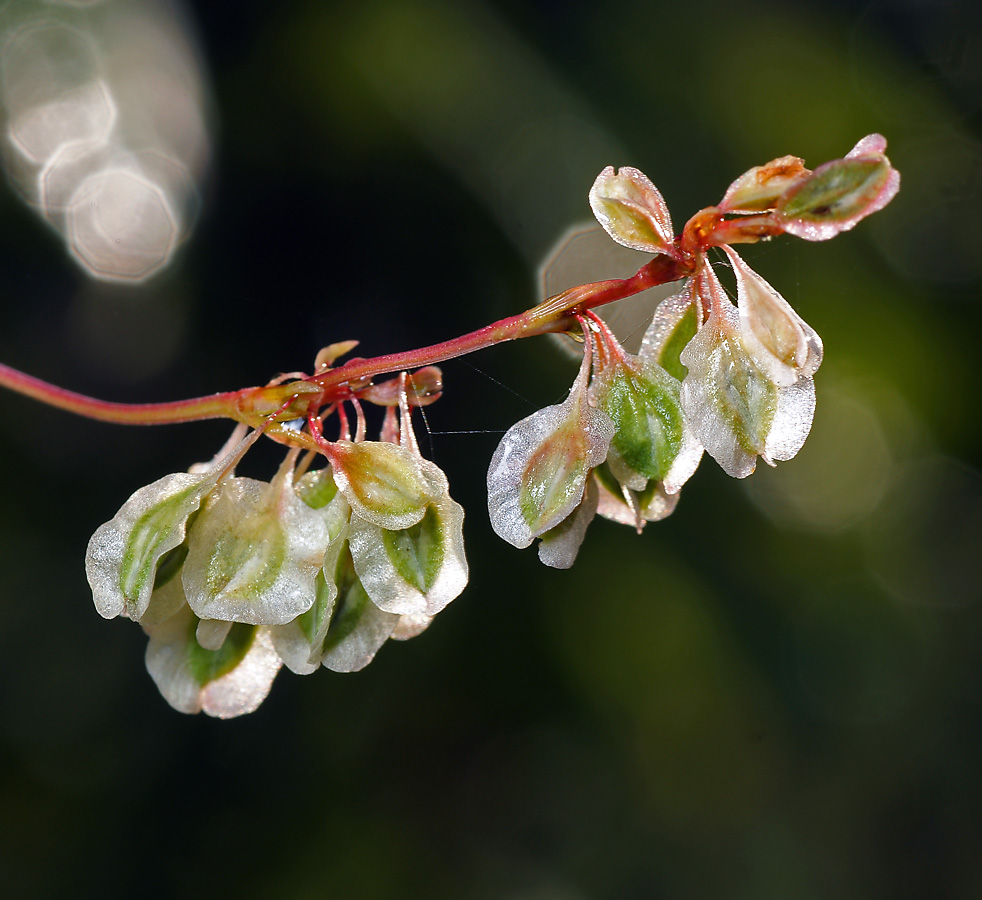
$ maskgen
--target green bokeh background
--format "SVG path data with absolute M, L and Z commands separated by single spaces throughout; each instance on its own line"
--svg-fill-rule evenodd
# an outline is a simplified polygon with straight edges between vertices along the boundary
M 482 493 L 486 464 L 503 429 L 564 394 L 576 365 L 542 340 L 445 364 L 446 396 L 430 410 L 425 452 L 446 470 L 465 509 L 472 585 L 418 640 L 387 646 L 362 674 L 281 675 L 258 713 L 224 723 L 169 710 L 143 669 L 144 636 L 128 621 L 103 622 L 93 610 L 81 563 L 87 538 L 137 487 L 213 454 L 228 432 L 219 422 L 146 430 L 91 424 L 12 396 L 0 396 L 0 548 L 0 891 L 5 897 L 459 898 L 463 900 L 976 898 L 982 896 L 982 611 L 978 579 L 982 533 L 978 382 L 982 259 L 982 23 L 973 0 L 771 3 L 514 0 L 364 0 L 357 2 L 202 0 L 195 6 L 218 111 L 215 161 L 197 230 L 170 273 L 138 290 L 88 282 L 10 190 L 0 197 L 0 359 L 49 380 L 112 400 L 162 400 L 261 383 L 277 372 L 309 367 L 322 344 L 357 337 L 366 356 L 445 339 L 532 305 L 537 264 L 564 228 L 589 217 L 585 192 L 604 165 L 634 164 L 656 181 L 680 225 L 748 167 L 791 152 L 813 164 L 842 155 L 865 133 L 883 132 L 904 185 L 892 206 L 829 244 L 781 239 L 745 253 L 825 339 L 814 431 L 797 459 L 736 483 L 706 459 L 672 517 L 640 535 L 598 520 L 571 572 L 549 571 L 491 534 Z M 244 474 L 269 477 L 279 455 L 272 446 L 251 453 Z

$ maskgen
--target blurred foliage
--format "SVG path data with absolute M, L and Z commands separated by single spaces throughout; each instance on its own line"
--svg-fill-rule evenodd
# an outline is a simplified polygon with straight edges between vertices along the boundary
M 0 527 L 6 562 L 0 574 L 0 879 L 6 897 L 454 898 L 536 900 L 595 898 L 971 898 L 982 896 L 979 546 L 982 542 L 981 431 L 973 411 L 982 272 L 982 20 L 971 0 L 773 3 L 510 0 L 212 1 L 195 4 L 220 116 L 218 151 L 201 221 L 173 272 L 136 290 L 90 284 L 10 192 L 0 198 L 0 285 L 5 302 L 0 359 L 75 389 L 119 400 L 168 399 L 264 382 L 277 371 L 308 367 L 320 345 L 354 337 L 370 355 L 446 338 L 532 305 L 534 266 L 564 227 L 589 217 L 585 193 L 605 164 L 642 168 L 664 193 L 678 226 L 749 166 L 792 152 L 816 165 L 880 130 L 904 183 L 889 209 L 828 245 L 782 240 L 748 249 L 747 256 L 825 339 L 814 430 L 799 458 L 737 484 L 705 460 L 674 515 L 641 535 L 597 521 L 572 572 L 556 572 L 493 538 L 484 513 L 483 473 L 501 431 L 564 393 L 576 367 L 545 344 L 509 346 L 445 366 L 446 397 L 428 410 L 424 450 L 445 468 L 465 509 L 472 585 L 422 638 L 386 649 L 359 675 L 282 676 L 259 712 L 231 723 L 184 717 L 167 708 L 143 669 L 144 640 L 132 625 L 97 618 L 81 570 L 86 539 L 136 487 L 212 454 L 228 430 L 217 422 L 148 431 L 85 423 L 9 395 L 0 424 L 0 459 L 8 475 Z M 245 474 L 270 474 L 277 455 L 273 448 L 250 456 Z

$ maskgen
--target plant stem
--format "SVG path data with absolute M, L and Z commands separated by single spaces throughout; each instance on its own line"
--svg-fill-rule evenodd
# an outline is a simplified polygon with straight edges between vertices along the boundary
M 380 356 L 369 359 L 357 359 L 309 379 L 328 389 L 383 374 L 434 364 L 508 341 L 542 334 L 579 330 L 577 317 L 587 311 L 636 294 L 655 286 L 678 280 L 694 271 L 694 264 L 659 255 L 631 277 L 581 285 L 550 298 L 531 309 L 456 338 L 414 350 Z
M 692 260 L 659 255 L 631 277 L 582 285 L 563 292 L 522 313 L 491 324 L 456 338 L 414 350 L 355 360 L 293 383 L 277 384 L 164 403 L 134 404 L 99 400 L 51 384 L 0 363 L 0 386 L 53 406 L 94 420 L 133 425 L 166 424 L 216 418 L 230 418 L 254 426 L 276 411 L 283 412 L 293 395 L 297 418 L 306 415 L 310 409 L 351 397 L 375 376 L 422 367 L 467 354 L 504 342 L 541 334 L 578 330 L 577 317 L 587 311 L 691 274 L 694 268 Z
M 56 386 L 0 363 L 0 386 L 40 401 L 48 405 L 96 420 L 133 425 L 174 423 L 224 417 L 236 418 L 233 411 L 243 391 L 221 393 L 179 401 L 143 404 L 118 403 L 96 399 Z

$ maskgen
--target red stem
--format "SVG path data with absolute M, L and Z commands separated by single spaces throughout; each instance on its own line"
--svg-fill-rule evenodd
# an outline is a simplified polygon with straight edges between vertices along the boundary
M 145 404 L 118 403 L 96 399 L 51 384 L 0 363 L 0 386 L 48 404 L 89 418 L 121 424 L 162 424 L 228 417 L 255 427 L 271 414 L 284 412 L 295 400 L 293 412 L 298 418 L 328 403 L 352 397 L 375 376 L 422 367 L 474 352 L 503 342 L 541 334 L 578 329 L 577 318 L 586 311 L 692 274 L 695 267 L 693 259 L 659 255 L 629 278 L 580 285 L 544 301 L 536 307 L 450 340 L 413 350 L 356 360 L 296 382 L 222 393 L 180 401 Z M 292 443 L 290 434 L 270 434 Z
M 14 391 L 52 406 L 93 419 L 121 424 L 158 424 L 175 423 L 213 418 L 230 417 L 230 411 L 243 395 L 243 391 L 225 392 L 187 400 L 144 404 L 120 403 L 100 400 L 56 386 L 0 363 L 0 385 Z

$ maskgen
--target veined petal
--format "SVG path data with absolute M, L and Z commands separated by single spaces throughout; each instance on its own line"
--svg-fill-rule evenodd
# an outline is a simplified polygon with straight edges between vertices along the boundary
M 493 529 L 500 537 L 519 548 L 529 547 L 533 539 L 559 524 L 580 503 L 590 470 L 605 460 L 614 430 L 611 420 L 605 413 L 589 406 L 586 395 L 589 361 L 586 354 L 568 398 L 563 403 L 545 408 L 520 421 L 507 431 L 492 457 L 487 478 L 489 513 Z
M 729 246 L 723 248 L 727 254 L 736 275 L 742 343 L 757 365 L 779 387 L 791 385 L 801 376 L 811 376 L 818 368 L 823 358 L 823 344 L 818 335 L 771 285 L 749 267 Z
M 424 516 L 416 525 L 400 530 L 383 529 L 356 516 L 352 518 L 349 536 L 349 544 L 354 566 L 362 585 L 376 606 L 384 611 L 401 615 L 435 615 L 460 593 L 467 584 L 468 570 L 464 549 L 462 528 L 464 508 L 447 496 L 427 506 Z
M 186 606 L 165 622 L 147 629 L 151 638 L 146 653 L 146 668 L 169 704 L 179 711 L 187 713 L 202 712 L 220 718 L 229 718 L 254 711 L 266 697 L 281 664 L 266 629 L 244 624 L 234 624 L 219 650 L 206 650 L 194 638 L 199 621 Z
M 329 627 L 338 592 L 334 583 L 326 580 L 323 573 L 319 573 L 316 582 L 316 598 L 312 607 L 292 621 L 283 625 L 269 627 L 274 648 L 289 670 L 300 675 L 310 675 L 320 667 L 324 641 Z
M 248 478 L 227 479 L 213 492 L 196 520 L 188 538 L 188 555 L 182 572 L 187 601 L 196 615 L 205 618 L 255 624 L 282 625 L 311 608 L 316 595 L 315 578 L 323 563 L 330 536 L 324 515 L 306 504 L 293 489 L 291 472 L 283 469 L 271 485 Z
M 621 167 L 617 172 L 609 165 L 598 176 L 589 194 L 590 205 L 600 224 L 615 241 L 632 249 L 652 253 L 675 254 L 673 229 L 668 209 L 659 191 L 643 173 L 633 167 Z
M 237 428 L 221 455 L 207 464 L 195 466 L 193 472 L 168 475 L 137 491 L 126 501 L 115 517 L 96 530 L 88 545 L 86 555 L 86 573 L 97 609 L 106 619 L 123 614 L 141 622 L 146 613 L 162 562 L 166 557 L 172 559 L 185 539 L 188 520 L 195 514 L 204 498 L 239 460 L 258 437 L 257 431 L 240 438 L 241 431 Z
M 686 424 L 680 404 L 680 382 L 659 366 L 628 354 L 609 360 L 595 373 L 592 389 L 595 405 L 612 419 L 615 429 L 606 461 L 619 483 L 635 491 L 643 490 L 651 480 L 663 482 L 671 493 L 677 492 L 694 471 L 701 457 L 702 449 Z
M 681 389 L 682 405 L 691 428 L 708 453 L 733 477 L 745 477 L 754 471 L 758 454 L 768 462 L 794 457 L 807 435 L 814 411 L 814 387 L 810 377 L 802 376 L 792 385 L 780 388 L 760 369 L 742 344 L 738 312 L 725 296 L 712 270 L 707 266 L 700 275 L 703 290 L 713 297 L 709 319 L 682 353 L 681 360 L 690 369 Z
M 216 486 L 217 473 L 198 474 L 176 473 L 164 477 L 137 491 L 129 498 L 113 519 L 100 527 L 90 540 L 86 554 L 86 573 L 98 612 L 107 619 L 125 612 L 130 618 L 141 620 L 149 605 L 158 565 L 164 555 L 180 546 L 184 541 L 187 520 L 199 507 L 204 497 Z
M 449 489 L 446 476 L 435 464 L 415 454 L 409 448 L 386 442 L 359 442 L 339 441 L 332 445 L 331 458 L 335 481 L 353 510 L 358 516 L 383 528 L 396 529 L 408 528 L 421 520 L 428 504 L 445 495 Z
M 335 611 L 340 589 L 336 581 L 342 559 L 348 557 L 348 545 L 349 522 L 346 517 L 338 528 L 331 528 L 331 539 L 324 557 L 323 565 L 315 580 L 315 600 L 311 608 L 284 625 L 269 627 L 275 648 L 289 669 L 296 674 L 305 675 L 313 673 L 321 664 L 324 653 L 324 645 Z M 338 495 L 330 506 L 340 505 L 350 511 L 342 495 Z

